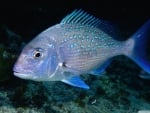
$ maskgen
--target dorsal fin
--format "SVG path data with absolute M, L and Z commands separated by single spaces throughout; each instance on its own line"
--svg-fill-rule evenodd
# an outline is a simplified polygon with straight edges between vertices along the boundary
M 88 25 L 92 26 L 97 27 L 101 24 L 101 21 L 97 18 L 80 9 L 79 10 L 75 10 L 71 13 L 69 14 L 64 18 L 62 18 L 64 19 L 60 22 L 65 24 L 72 23 L 77 24 Z
M 87 25 L 91 26 L 96 27 L 102 30 L 106 33 L 114 37 L 120 37 L 118 33 L 119 33 L 119 30 L 117 29 L 116 28 L 111 22 L 105 21 L 97 18 L 92 15 L 89 14 L 81 9 L 77 10 L 77 9 L 75 10 L 71 13 L 66 16 L 66 17 L 62 19 L 61 23 L 64 24 L 70 24 L 68 23 L 76 24 Z

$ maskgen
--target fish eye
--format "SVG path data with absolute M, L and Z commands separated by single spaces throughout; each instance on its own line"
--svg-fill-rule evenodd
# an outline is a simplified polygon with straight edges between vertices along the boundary
M 36 48 L 33 52 L 33 56 L 36 60 L 37 59 L 43 58 L 43 53 L 42 49 L 38 48 Z

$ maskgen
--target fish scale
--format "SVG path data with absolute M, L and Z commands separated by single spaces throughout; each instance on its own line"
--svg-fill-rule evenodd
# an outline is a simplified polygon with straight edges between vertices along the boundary
M 104 32 L 96 28 L 94 29 L 97 29 L 92 32 L 93 28 L 92 28 L 89 26 L 84 26 L 84 28 L 82 27 L 83 29 L 78 31 L 77 28 L 78 25 L 63 25 L 64 29 L 66 28 L 67 26 L 67 30 L 66 31 L 64 30 L 65 34 L 65 36 L 60 40 L 63 40 L 61 45 L 60 43 L 60 45 L 62 49 L 61 53 L 63 57 L 62 60 L 63 58 L 65 63 L 66 62 L 68 66 L 72 68 L 77 70 L 81 70 L 81 65 L 84 63 L 82 62 L 86 62 L 86 66 L 82 66 L 86 69 L 83 70 L 89 71 L 92 68 L 90 67 L 94 68 L 98 66 L 98 62 L 101 62 L 102 59 L 106 57 L 107 59 L 107 56 L 112 56 L 113 53 L 111 52 L 106 53 L 108 54 L 100 54 L 105 50 L 102 48 L 109 49 L 105 51 L 113 51 L 111 50 L 118 47 L 123 47 L 123 45 L 121 43 L 111 39 L 112 38 L 108 37 L 110 35 L 105 35 Z M 94 61 L 95 57 L 98 57 L 99 55 L 99 59 L 97 58 L 94 63 L 90 61 L 90 60 Z M 121 51 L 118 51 L 118 54 L 121 54 Z M 72 46 L 75 44 L 77 46 Z M 88 62 L 87 59 L 87 58 L 89 58 Z M 69 28 L 69 26 L 71 26 L 70 29 Z M 76 29 L 74 32 L 74 28 Z M 68 30 L 68 28 L 69 29 L 69 33 Z M 119 44 L 121 46 L 118 46 Z M 91 32 L 86 32 L 89 31 Z M 116 51 L 115 54 L 116 56 Z M 116 44 L 117 46 L 115 46 Z M 111 55 L 109 54 L 111 53 Z M 70 38 L 71 37 L 73 38 Z M 98 38 L 95 38 L 96 37 Z M 105 38 L 102 38 L 103 37 Z M 77 60 L 74 60 L 75 59 Z

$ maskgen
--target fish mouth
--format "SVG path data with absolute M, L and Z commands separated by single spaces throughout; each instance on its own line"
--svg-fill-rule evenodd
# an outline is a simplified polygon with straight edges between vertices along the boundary
M 28 74 L 18 72 L 14 71 L 14 75 L 20 78 L 27 79 L 31 76 Z
M 37 77 L 38 76 L 35 76 L 31 74 L 27 73 L 23 73 L 14 71 L 14 75 L 19 78 L 29 80 L 39 81 Z

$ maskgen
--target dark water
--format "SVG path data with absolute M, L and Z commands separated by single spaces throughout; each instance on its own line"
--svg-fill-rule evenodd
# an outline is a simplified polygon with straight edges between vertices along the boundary
M 123 1 L 117 2 L 106 0 L 102 1 L 98 0 L 53 0 L 48 2 L 44 0 L 40 2 L 36 1 L 35 2 L 31 1 L 8 1 L 0 2 L 0 113 L 69 113 L 136 113 L 140 110 L 150 110 L 150 80 L 144 80 L 138 77 L 137 75 L 141 74 L 141 69 L 133 62 L 124 56 L 120 56 L 114 59 L 111 65 L 107 68 L 106 73 L 102 74 L 105 76 L 99 77 L 91 76 L 87 75 L 83 76 L 86 82 L 90 85 L 91 89 L 87 90 L 71 87 L 62 83 L 58 82 L 46 82 L 46 83 L 23 80 L 17 78 L 13 76 L 12 72 L 12 68 L 15 61 L 22 47 L 39 33 L 50 26 L 60 22 L 62 18 L 75 9 L 82 9 L 99 18 L 110 21 L 116 24 L 121 31 L 121 39 L 126 39 L 132 34 L 142 25 L 148 20 L 150 19 L 150 8 L 146 6 L 147 2 L 141 2 L 131 3 L 131 1 Z

